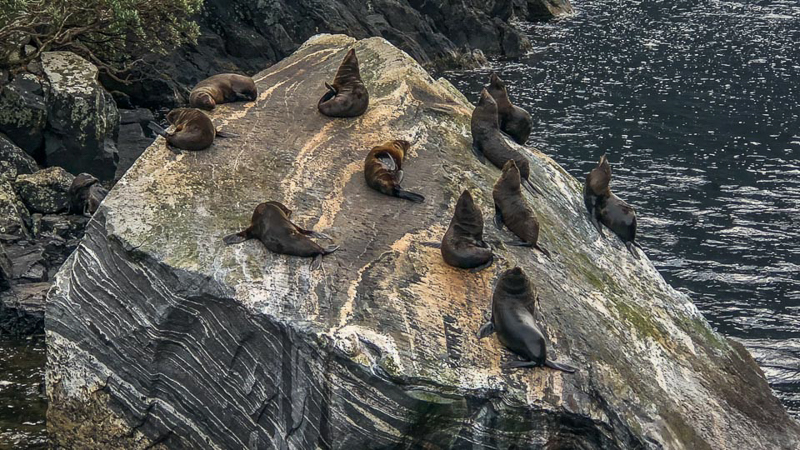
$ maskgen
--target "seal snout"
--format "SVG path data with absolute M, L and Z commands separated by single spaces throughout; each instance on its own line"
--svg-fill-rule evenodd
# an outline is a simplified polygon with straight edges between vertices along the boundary
M 494 86 L 492 87 L 502 88 L 503 86 L 503 82 L 499 77 L 496 72 L 492 71 L 490 74 L 490 84 Z

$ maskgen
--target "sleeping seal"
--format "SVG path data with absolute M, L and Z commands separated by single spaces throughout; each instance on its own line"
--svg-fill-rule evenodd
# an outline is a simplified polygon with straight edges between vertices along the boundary
M 337 71 L 332 85 L 325 83 L 328 92 L 318 101 L 318 110 L 324 115 L 332 117 L 356 117 L 361 115 L 368 109 L 369 96 L 365 86 L 360 76 L 358 61 L 354 49 L 350 49 L 346 55 Z
M 483 239 L 483 217 L 479 208 L 475 205 L 472 197 L 468 190 L 464 190 L 457 202 L 453 217 L 441 243 L 441 251 L 444 261 L 451 266 L 478 271 L 491 266 L 493 259 L 493 253 L 491 248 Z
M 368 186 L 384 194 L 420 203 L 424 201 L 424 196 L 402 189 L 401 184 L 404 177 L 402 166 L 406 152 L 412 146 L 408 141 L 400 140 L 386 142 L 372 149 L 365 159 L 364 175 Z
M 168 132 L 154 122 L 149 122 L 149 128 L 166 139 L 168 144 L 180 149 L 195 151 L 203 150 L 209 147 L 213 142 L 217 135 L 217 131 L 212 121 L 205 113 L 198 109 L 194 108 L 178 108 L 170 111 L 167 116 L 168 122 L 175 127 L 173 131 Z
M 509 242 L 509 244 L 519 246 L 530 246 L 540 251 L 550 258 L 550 252 L 538 245 L 538 239 L 540 228 L 539 223 L 532 209 L 524 197 L 520 188 L 520 174 L 513 159 L 505 163 L 501 174 L 493 189 L 493 196 L 495 207 L 495 216 L 494 221 L 497 228 L 502 229 L 504 223 L 520 240 Z
M 508 95 L 505 83 L 494 71 L 490 75 L 490 82 L 487 89 L 497 104 L 500 129 L 514 139 L 514 141 L 521 145 L 526 143 L 530 135 L 532 127 L 532 122 L 531 115 L 525 110 L 512 104 Z
M 199 82 L 190 93 L 189 103 L 191 107 L 209 110 L 213 110 L 217 104 L 239 101 L 252 101 L 257 99 L 257 89 L 255 83 L 251 77 L 230 73 L 225 73 L 212 76 Z

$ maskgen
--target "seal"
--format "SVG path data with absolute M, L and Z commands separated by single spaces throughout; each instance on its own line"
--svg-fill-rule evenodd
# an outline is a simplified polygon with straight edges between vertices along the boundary
M 635 258 L 640 259 L 634 247 L 643 248 L 635 240 L 637 226 L 634 208 L 629 205 L 612 193 L 610 188 L 611 174 L 611 168 L 605 153 L 600 159 L 597 166 L 587 175 L 583 190 L 584 202 L 589 214 L 592 223 L 598 231 L 601 237 L 605 237 L 600 223 L 607 227 L 621 239 L 629 251 Z
M 68 191 L 68 196 L 70 200 L 70 209 L 73 214 L 81 214 L 90 217 L 96 212 L 100 204 L 109 192 L 100 184 L 99 180 L 90 174 L 86 173 L 81 173 L 75 177 Z
M 473 152 L 482 163 L 487 159 L 498 168 L 502 168 L 507 161 L 514 160 L 527 189 L 532 192 L 539 192 L 529 180 L 530 172 L 530 163 L 524 156 L 510 145 L 501 134 L 498 122 L 497 104 L 487 90 L 483 88 L 478 104 L 471 117 L 471 131 L 473 139 Z
M 217 131 L 212 121 L 205 113 L 198 109 L 194 108 L 178 108 L 170 111 L 167 116 L 168 122 L 175 127 L 172 132 L 168 132 L 154 122 L 149 122 L 149 127 L 158 134 L 165 137 L 167 143 L 180 149 L 195 151 L 206 149 L 211 145 L 217 135 Z
M 217 104 L 239 101 L 254 101 L 257 97 L 257 89 L 255 83 L 251 77 L 230 73 L 225 73 L 212 76 L 199 82 L 190 93 L 189 102 L 191 107 L 209 110 L 213 110 Z
M 424 201 L 424 196 L 404 190 L 400 185 L 404 177 L 402 166 L 406 152 L 412 145 L 407 141 L 399 140 L 385 142 L 379 146 L 373 148 L 368 154 L 365 160 L 364 173 L 366 182 L 368 186 L 384 194 L 420 203 Z
M 490 75 L 489 86 L 486 88 L 497 104 L 499 123 L 500 130 L 507 134 L 516 142 L 522 146 L 526 143 L 530 135 L 532 127 L 532 122 L 531 115 L 525 110 L 512 104 L 508 95 L 505 83 L 494 71 Z
M 256 207 L 252 216 L 250 226 L 240 232 L 229 235 L 223 238 L 224 243 L 228 245 L 240 243 L 250 239 L 258 239 L 269 250 L 275 253 L 304 257 L 313 257 L 311 269 L 318 268 L 321 264 L 321 257 L 337 250 L 340 246 L 336 245 L 323 247 L 311 240 L 309 236 L 317 238 L 330 239 L 330 237 L 324 234 L 301 228 L 290 221 L 292 213 L 286 206 L 276 201 L 268 201 L 260 204 Z
M 483 217 L 481 211 L 477 208 L 469 191 L 465 189 L 457 201 L 453 217 L 441 243 L 441 251 L 444 261 L 451 266 L 478 271 L 491 266 L 493 259 L 492 249 L 483 239 Z
M 367 110 L 369 102 L 369 94 L 360 76 L 358 62 L 355 51 L 351 49 L 347 53 L 336 74 L 332 85 L 325 83 L 328 92 L 322 96 L 318 103 L 318 109 L 324 115 L 332 117 L 356 117 L 361 115 Z
M 505 347 L 524 359 L 503 364 L 508 368 L 535 367 L 547 367 L 570 373 L 575 373 L 576 369 L 567 365 L 557 363 L 547 358 L 547 346 L 546 339 L 535 321 L 537 296 L 529 279 L 521 268 L 515 267 L 504 272 L 496 284 L 492 300 L 492 313 L 491 320 L 482 326 L 478 333 L 478 338 L 482 339 L 496 332 L 499 340 Z
M 504 223 L 520 240 L 509 242 L 510 245 L 534 247 L 550 258 L 550 252 L 537 244 L 540 228 L 539 223 L 532 209 L 522 194 L 520 173 L 513 160 L 508 160 L 503 167 L 502 174 L 494 185 L 492 194 L 495 206 L 495 213 L 494 222 L 498 229 L 502 229 Z

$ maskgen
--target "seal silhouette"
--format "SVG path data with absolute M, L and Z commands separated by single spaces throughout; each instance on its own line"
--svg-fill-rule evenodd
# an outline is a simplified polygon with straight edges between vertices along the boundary
M 368 186 L 387 195 L 393 196 L 420 203 L 424 201 L 424 196 L 404 190 L 401 186 L 404 175 L 402 165 L 407 151 L 411 145 L 408 141 L 399 140 L 385 142 L 379 146 L 375 147 L 370 151 L 365 159 L 364 175 Z
M 605 225 L 621 239 L 629 251 L 635 258 L 640 259 L 633 246 L 641 248 L 641 245 L 635 241 L 637 225 L 634 208 L 629 205 L 614 194 L 610 189 L 611 173 L 611 168 L 605 153 L 600 159 L 597 166 L 587 175 L 583 191 L 584 203 L 589 213 L 590 219 L 602 238 L 604 235 L 601 224 Z
M 100 204 L 108 193 L 108 190 L 103 187 L 97 178 L 87 173 L 81 173 L 75 177 L 68 191 L 68 196 L 70 200 L 70 208 L 72 213 L 77 214 L 82 214 L 90 217 L 96 212 Z
M 191 107 L 209 110 L 213 110 L 217 104 L 239 101 L 252 101 L 257 99 L 257 89 L 255 83 L 251 77 L 230 73 L 225 73 L 212 76 L 199 82 L 190 93 L 189 103 Z
M 514 139 L 518 144 L 523 145 L 526 143 L 530 135 L 532 127 L 532 122 L 531 115 L 525 110 L 512 104 L 508 95 L 505 83 L 495 72 L 491 72 L 489 86 L 486 88 L 497 104 L 499 123 L 500 129 Z
M 290 221 L 292 213 L 286 206 L 276 201 L 270 201 L 259 204 L 255 209 L 252 216 L 250 225 L 244 230 L 224 237 L 223 241 L 228 245 L 240 243 L 250 239 L 258 239 L 269 250 L 275 253 L 304 257 L 313 257 L 311 266 L 313 270 L 321 265 L 321 257 L 337 250 L 340 246 L 336 245 L 323 247 L 311 240 L 309 236 L 317 238 L 331 239 L 325 234 L 303 229 Z
M 522 194 L 520 174 L 513 160 L 508 160 L 503 167 L 502 173 L 495 184 L 492 192 L 495 206 L 495 215 L 494 222 L 498 229 L 502 229 L 504 224 L 518 237 L 518 241 L 508 242 L 512 245 L 534 247 L 550 258 L 550 253 L 538 244 L 539 228 L 539 223 L 532 209 Z
M 510 368 L 533 367 L 547 367 L 570 373 L 575 373 L 576 369 L 568 365 L 557 363 L 547 358 L 547 344 L 544 336 L 537 324 L 535 318 L 537 296 L 529 279 L 521 268 L 515 267 L 504 272 L 500 277 L 496 285 L 492 299 L 492 315 L 490 321 L 484 324 L 478 332 L 478 338 L 482 339 L 496 332 L 500 343 L 525 360 L 506 363 L 504 367 Z
M 318 109 L 324 115 L 332 117 L 356 117 L 361 115 L 367 110 L 369 102 L 369 94 L 360 76 L 358 61 L 355 50 L 350 49 L 338 69 L 332 85 L 325 83 L 328 92 L 318 101 Z
M 471 131 L 473 139 L 473 152 L 482 163 L 487 159 L 498 168 L 502 168 L 507 161 L 514 160 L 527 189 L 532 192 L 539 192 L 529 180 L 530 172 L 530 163 L 528 159 L 510 145 L 501 134 L 498 119 L 497 104 L 487 90 L 483 89 L 477 106 L 473 111 L 471 118 Z
M 158 134 L 166 138 L 168 144 L 177 148 L 186 150 L 195 151 L 203 150 L 209 147 L 213 142 L 218 133 L 211 119 L 201 110 L 194 108 L 178 108 L 170 111 L 167 116 L 168 122 L 175 127 L 172 132 L 168 132 L 154 122 L 150 122 L 149 127 Z
M 491 266 L 493 259 L 493 253 L 491 248 L 483 239 L 483 217 L 481 211 L 477 208 L 469 191 L 465 189 L 457 201 L 453 217 L 441 243 L 441 251 L 444 261 L 451 266 L 478 271 Z

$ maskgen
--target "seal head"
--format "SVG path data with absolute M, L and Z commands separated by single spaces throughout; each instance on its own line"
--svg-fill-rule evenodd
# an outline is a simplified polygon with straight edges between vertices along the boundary
M 526 143 L 530 135 L 532 127 L 532 120 L 530 115 L 527 111 L 512 104 L 508 95 L 505 83 L 495 72 L 490 73 L 489 85 L 487 89 L 497 104 L 499 123 L 500 129 L 507 134 L 516 142 L 522 146 Z

